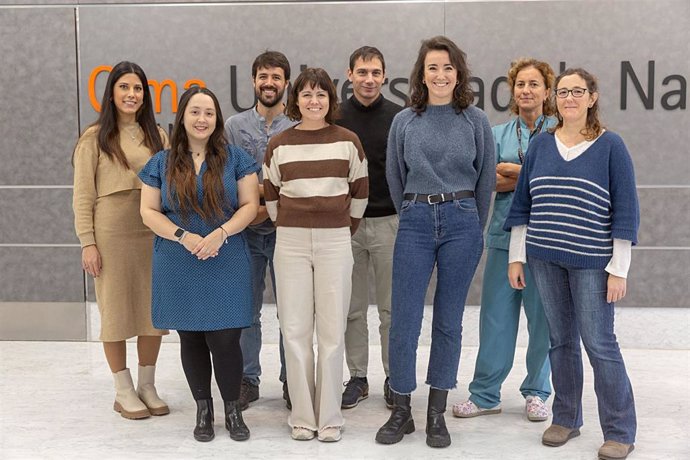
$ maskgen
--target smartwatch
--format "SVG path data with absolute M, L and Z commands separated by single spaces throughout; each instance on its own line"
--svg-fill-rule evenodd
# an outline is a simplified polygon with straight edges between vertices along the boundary
M 174 235 L 178 242 L 180 242 L 186 232 L 182 228 L 178 228 L 174 233 Z

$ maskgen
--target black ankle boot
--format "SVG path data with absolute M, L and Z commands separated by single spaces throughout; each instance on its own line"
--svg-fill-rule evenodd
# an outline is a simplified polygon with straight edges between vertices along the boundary
M 393 404 L 392 412 L 388 420 L 378 431 L 375 438 L 377 442 L 384 444 L 393 444 L 401 441 L 405 434 L 409 434 L 415 431 L 415 426 L 412 417 L 410 403 L 411 399 L 411 395 L 401 395 L 391 391 Z
M 214 416 L 213 399 L 204 399 L 202 400 L 196 400 L 197 407 L 196 424 L 193 434 L 195 439 L 200 442 L 207 442 L 213 440 L 215 436 L 213 424 L 214 420 Z
M 243 441 L 249 439 L 250 435 L 250 432 L 243 420 L 242 413 L 239 407 L 239 400 L 233 401 L 225 401 L 225 424 L 226 428 L 229 432 L 231 439 L 238 441 Z
M 428 402 L 426 432 L 427 436 L 426 441 L 427 445 L 431 447 L 448 447 L 451 443 L 451 439 L 445 423 L 444 414 L 446 406 L 448 391 L 431 388 L 430 390 Z

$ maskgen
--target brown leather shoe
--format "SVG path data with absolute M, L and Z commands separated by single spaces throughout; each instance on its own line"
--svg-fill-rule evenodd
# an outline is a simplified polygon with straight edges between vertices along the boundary
M 542 440 L 542 444 L 552 447 L 558 447 L 563 445 L 571 439 L 580 435 L 580 431 L 576 428 L 573 429 L 553 424 L 543 433 Z
M 627 458 L 628 454 L 634 450 L 634 444 L 625 444 L 610 440 L 606 440 L 601 447 L 598 452 L 598 458 L 602 460 L 619 460 Z

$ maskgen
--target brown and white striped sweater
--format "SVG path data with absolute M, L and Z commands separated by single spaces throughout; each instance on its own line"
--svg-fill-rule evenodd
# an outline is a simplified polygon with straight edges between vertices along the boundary
M 290 128 L 271 138 L 267 147 L 263 166 L 264 196 L 268 213 L 276 226 L 310 228 L 331 228 L 350 227 L 353 233 L 365 211 L 368 199 L 368 178 L 366 157 L 356 134 L 338 125 L 330 125 L 324 128 L 312 131 Z

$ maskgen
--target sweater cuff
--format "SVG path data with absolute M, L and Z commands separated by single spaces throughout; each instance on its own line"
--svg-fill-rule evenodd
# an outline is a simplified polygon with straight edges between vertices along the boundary
M 81 248 L 83 248 L 92 245 L 96 245 L 95 236 L 93 232 L 89 232 L 82 234 L 78 235 L 79 241 L 80 239 Z

